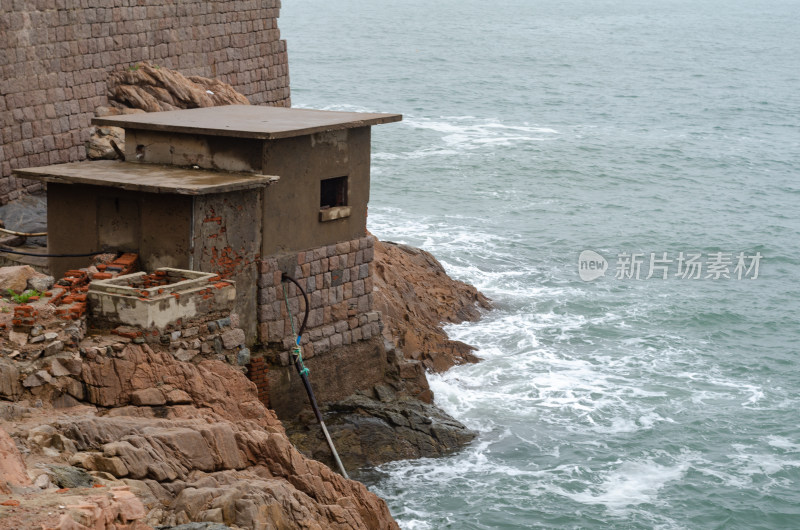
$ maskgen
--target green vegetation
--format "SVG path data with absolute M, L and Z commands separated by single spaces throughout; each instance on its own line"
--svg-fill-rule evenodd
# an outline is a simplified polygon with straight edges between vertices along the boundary
M 8 298 L 18 304 L 22 304 L 26 303 L 33 297 L 37 297 L 42 295 L 42 293 L 38 291 L 34 290 L 27 290 L 20 294 L 16 294 L 13 290 L 9 289 L 8 288 L 7 293 Z

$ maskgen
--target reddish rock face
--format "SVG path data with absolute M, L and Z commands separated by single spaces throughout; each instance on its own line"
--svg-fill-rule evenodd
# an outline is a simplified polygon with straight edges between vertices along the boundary
M 376 241 L 375 246 L 374 277 L 375 293 L 374 308 L 382 312 L 385 324 L 384 334 L 387 339 L 392 340 L 408 359 L 419 360 L 430 370 L 437 372 L 445 371 L 454 365 L 478 360 L 472 353 L 474 348 L 462 342 L 449 340 L 440 325 L 480 319 L 480 308 L 489 309 L 491 305 L 489 300 L 474 287 L 449 277 L 439 262 L 428 252 L 405 245 Z
M 287 528 L 330 528 L 349 529 L 398 528 L 384 502 L 358 482 L 345 479 L 324 465 L 303 456 L 292 446 L 275 414 L 259 401 L 254 386 L 238 368 L 219 361 L 183 362 L 149 344 L 130 344 L 110 357 L 92 347 L 73 376 L 85 389 L 84 401 L 96 406 L 59 409 L 25 407 L 35 395 L 48 402 L 68 375 L 52 376 L 50 381 L 25 392 L 16 404 L 0 401 L 0 410 L 25 418 L 18 421 L 0 421 L 0 475 L 13 486 L 31 485 L 22 457 L 3 427 L 28 446 L 29 469 L 34 473 L 65 462 L 88 471 L 97 485 L 112 487 L 112 496 L 99 497 L 89 488 L 62 488 L 64 495 L 79 495 L 81 499 L 54 499 L 55 487 L 37 493 L 27 490 L 18 496 L 24 513 L 33 518 L 52 512 L 51 504 L 82 504 L 86 513 L 125 514 L 125 521 L 135 520 L 139 528 L 164 524 L 173 525 L 193 521 L 219 521 L 242 528 L 263 528 L 278 520 Z M 71 528 L 70 516 L 61 518 L 58 528 Z M 132 493 L 113 488 L 127 484 Z
M 397 528 L 385 503 L 358 482 L 346 480 L 321 463 L 306 458 L 293 447 L 276 415 L 260 401 L 256 387 L 236 366 L 192 355 L 194 363 L 182 359 L 169 340 L 143 343 L 118 331 L 117 335 L 80 337 L 59 355 L 25 360 L 4 359 L 0 366 L 0 396 L 17 402 L 0 402 L 0 424 L 27 446 L 28 473 L 18 452 L 11 458 L 14 442 L 0 429 L 1 476 L 13 486 L 29 485 L 32 477 L 44 492 L 20 494 L 21 512 L 42 516 L 55 512 L 43 506 L 67 504 L 66 495 L 77 496 L 68 502 L 85 504 L 92 513 L 109 507 L 115 514 L 127 505 L 127 520 L 143 525 L 174 525 L 194 521 L 217 521 L 244 528 L 263 528 L 268 521 L 280 527 L 337 528 Z M 474 434 L 425 403 L 433 400 L 423 369 L 441 371 L 461 362 L 476 362 L 471 346 L 447 338 L 440 323 L 474 320 L 491 304 L 475 288 L 449 278 L 438 261 L 425 251 L 395 244 L 375 242 L 374 278 L 368 287 L 385 322 L 384 336 L 397 346 L 396 350 L 377 336 L 371 340 L 390 359 L 383 382 L 374 386 L 375 400 L 363 394 L 335 404 L 330 411 L 343 417 L 329 426 L 338 446 L 365 458 L 349 460 L 351 467 L 395 459 L 443 454 L 468 442 Z M 30 507 L 34 496 L 56 494 L 57 477 L 43 476 L 41 465 L 62 465 L 66 462 L 89 471 L 98 486 L 130 485 L 131 495 L 121 493 L 93 502 L 97 492 L 71 487 L 38 508 Z M 312 432 L 306 436 L 310 454 L 322 457 L 321 441 Z M 432 438 L 441 442 L 430 455 L 422 450 Z M 192 342 L 198 330 L 186 328 L 180 338 Z M 399 431 L 412 433 L 396 443 Z M 61 519 L 60 525 L 71 525 L 71 517 Z M 31 407 L 38 399 L 45 404 L 42 408 Z M 16 471 L 5 469 L 16 464 Z
M 9 486 L 30 486 L 31 482 L 26 472 L 26 467 L 22 458 L 14 442 L 8 434 L 0 426 L 0 478 L 0 493 L 10 494 Z

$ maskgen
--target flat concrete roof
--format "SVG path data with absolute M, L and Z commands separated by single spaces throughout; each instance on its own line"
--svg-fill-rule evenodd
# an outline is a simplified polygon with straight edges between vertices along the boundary
M 230 105 L 224 106 L 92 118 L 92 124 L 145 130 L 207 135 L 262 139 L 276 139 L 307 135 L 320 132 L 368 126 L 400 121 L 403 115 L 392 114 L 330 111 L 247 105 Z
M 251 173 L 216 171 L 155 164 L 134 163 L 111 160 L 102 160 L 67 163 L 33 168 L 15 169 L 14 173 L 21 177 L 55 183 L 96 185 L 144 192 L 189 195 L 202 195 L 251 189 L 265 186 L 278 180 L 277 176 L 260 175 Z

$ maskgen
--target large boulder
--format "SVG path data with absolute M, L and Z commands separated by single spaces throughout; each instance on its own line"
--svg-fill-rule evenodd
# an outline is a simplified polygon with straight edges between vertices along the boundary
M 195 76 L 187 77 L 177 71 L 147 63 L 139 63 L 131 67 L 111 73 L 108 79 L 108 92 L 109 100 L 125 106 L 150 112 L 180 109 L 216 106 L 235 104 L 249 105 L 247 98 L 238 92 L 230 85 L 219 80 Z
M 112 106 L 96 108 L 96 115 L 101 116 L 227 105 L 249 105 L 247 98 L 238 92 L 230 85 L 219 80 L 197 76 L 187 77 L 177 71 L 144 62 L 110 73 L 108 80 L 108 98 Z M 92 127 L 90 138 L 86 143 L 87 155 L 89 159 L 115 159 L 120 157 L 117 149 L 124 151 L 124 129 L 116 127 Z
M 5 296 L 9 290 L 19 294 L 25 291 L 29 280 L 38 276 L 44 277 L 45 275 L 38 272 L 28 265 L 0 267 L 0 295 Z
M 357 469 L 366 466 L 375 466 L 394 460 L 442 456 L 459 449 L 474 439 L 475 433 L 433 405 L 411 398 L 384 397 L 383 400 L 357 394 L 326 407 L 325 420 L 329 433 L 347 469 Z M 287 422 L 286 428 L 292 442 L 301 450 L 315 459 L 333 466 L 334 462 L 329 448 L 319 426 L 314 423 Z M 377 395 L 391 392 L 388 388 Z

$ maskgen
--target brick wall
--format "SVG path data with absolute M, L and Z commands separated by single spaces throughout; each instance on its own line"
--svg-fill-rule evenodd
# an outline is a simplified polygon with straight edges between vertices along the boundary
M 177 70 L 184 74 L 218 78 L 230 84 L 255 104 L 290 106 L 287 52 L 277 25 L 281 0 L 217 0 L 212 2 L 191 0 L 0 0 L 0 204 L 16 198 L 23 189 L 34 191 L 41 183 L 20 180 L 10 175 L 12 169 L 81 160 L 85 158 L 84 142 L 88 139 L 90 120 L 96 107 L 106 105 L 106 78 L 110 71 L 144 61 Z
M 374 255 L 374 236 L 362 238 L 287 255 L 272 257 L 260 262 L 258 300 L 259 340 L 276 353 L 276 357 L 267 361 L 285 366 L 289 364 L 289 350 L 294 344 L 291 323 L 287 316 L 281 274 L 287 269 L 308 294 L 310 306 L 307 328 L 302 339 L 304 357 L 309 359 L 338 347 L 348 345 L 380 335 L 380 314 L 373 310 L 373 281 L 371 265 Z M 302 320 L 304 305 L 301 293 L 293 284 L 287 283 L 287 292 L 296 332 Z
M 269 395 L 269 383 L 267 375 L 268 371 L 268 366 L 263 357 L 252 358 L 251 363 L 247 365 L 248 372 L 247 375 L 250 380 L 256 384 L 258 393 L 259 400 L 266 406 L 269 407 L 270 402 Z

